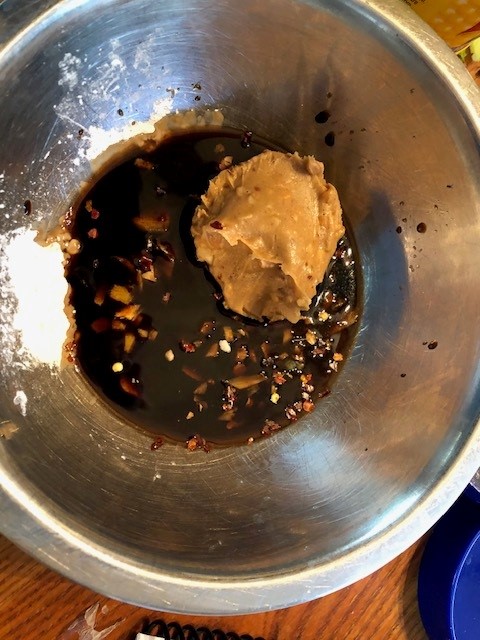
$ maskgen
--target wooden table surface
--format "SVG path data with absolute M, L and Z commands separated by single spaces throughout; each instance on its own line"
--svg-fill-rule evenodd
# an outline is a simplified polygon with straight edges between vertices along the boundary
M 418 612 L 416 593 L 418 568 L 425 540 L 423 539 L 399 557 L 371 576 L 336 593 L 306 604 L 275 612 L 225 618 L 213 617 L 205 618 L 178 616 L 148 610 L 121 603 L 99 595 L 64 578 L 36 562 L 4 538 L 0 536 L 0 640 L 132 640 L 144 621 L 162 617 L 167 621 L 178 620 L 182 623 L 192 622 L 262 637 L 266 640 L 427 640 Z

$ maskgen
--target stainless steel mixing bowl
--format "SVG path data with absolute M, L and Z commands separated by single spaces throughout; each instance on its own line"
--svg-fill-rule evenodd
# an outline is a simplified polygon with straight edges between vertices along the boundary
M 367 575 L 413 543 L 447 510 L 475 472 L 479 463 L 480 229 L 479 103 L 477 90 L 452 53 L 397 0 L 163 0 L 5 1 L 0 8 L 3 49 L 0 55 L 1 364 L 2 435 L 0 442 L 1 531 L 37 558 L 75 580 L 117 598 L 164 610 L 227 614 L 282 607 L 321 596 Z M 60 311 L 58 269 L 48 268 L 28 229 L 54 224 L 93 173 L 91 161 L 111 142 L 143 129 L 152 115 L 192 109 L 219 109 L 227 123 L 324 160 L 328 177 L 337 187 L 359 248 L 364 284 L 364 311 L 354 348 L 331 394 L 310 417 L 255 445 L 193 454 L 173 444 L 151 452 L 151 438 L 112 414 L 73 366 L 59 370 L 47 349 L 60 348 L 62 336 L 51 318 Z M 332 113 L 327 125 L 315 123 L 315 115 L 326 108 Z M 329 130 L 336 132 L 333 148 L 323 142 Z M 24 214 L 25 200 L 31 200 L 32 213 Z M 28 332 L 38 329 L 36 345 Z

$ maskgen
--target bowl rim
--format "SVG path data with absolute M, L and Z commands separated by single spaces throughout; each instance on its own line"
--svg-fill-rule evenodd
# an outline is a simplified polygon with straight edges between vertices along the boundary
M 177 577 L 151 570 L 111 552 L 69 528 L 57 519 L 4 469 L 0 467 L 0 510 L 2 514 L 1 532 L 32 556 L 69 579 L 116 599 L 154 609 L 194 615 L 228 615 L 258 612 L 283 608 L 312 600 L 344 587 L 374 572 L 404 551 L 421 537 L 455 502 L 477 470 L 480 457 L 480 423 L 476 423 L 454 462 L 426 497 L 400 521 L 362 546 L 327 564 L 305 568 L 297 572 L 244 581 L 194 579 L 190 577 Z M 466 70 L 446 44 L 410 8 L 396 0 L 343 0 L 353 10 L 359 11 L 378 28 L 386 28 L 398 34 L 413 53 L 424 61 L 432 72 L 442 79 L 461 109 L 475 139 L 480 142 L 480 103 L 478 89 Z M 22 43 L 36 38 L 60 10 L 63 16 L 80 7 L 84 0 L 44 0 L 21 9 L 0 53 L 0 67 L 8 61 Z

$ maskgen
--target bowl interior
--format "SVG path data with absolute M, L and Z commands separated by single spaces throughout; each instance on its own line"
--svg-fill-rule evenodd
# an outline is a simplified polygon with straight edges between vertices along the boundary
M 285 605 L 326 593 L 370 571 L 424 532 L 430 522 L 428 514 L 409 528 L 405 524 L 437 490 L 446 473 L 457 467 L 473 434 L 478 412 L 480 208 L 478 141 L 465 106 L 438 71 L 407 36 L 406 19 L 399 37 L 392 22 L 362 2 L 296 2 L 289 0 L 90 1 L 57 3 L 11 42 L 0 59 L 1 104 L 0 115 L 1 300 L 1 414 L 18 429 L 0 443 L 0 467 L 7 509 L 2 530 L 41 558 L 71 576 L 113 596 L 164 609 L 199 611 L 255 610 Z M 173 444 L 151 452 L 151 439 L 112 414 L 73 367 L 58 368 L 41 349 L 31 347 L 19 325 L 18 312 L 35 296 L 30 319 L 58 353 L 64 336 L 50 322 L 52 309 L 61 316 L 64 292 L 40 255 L 29 229 L 54 225 L 105 161 L 108 145 L 151 128 L 148 123 L 169 113 L 193 110 L 208 120 L 217 109 L 226 125 L 249 130 L 286 148 L 315 156 L 325 162 L 327 179 L 336 185 L 359 250 L 364 288 L 364 309 L 355 345 L 332 392 L 308 418 L 255 445 L 192 454 Z M 394 529 L 401 533 L 391 552 L 380 548 L 382 538 Z M 447 490 L 432 509 L 431 518 L 452 500 Z M 332 115 L 326 124 L 317 124 L 315 115 L 326 108 Z M 355 553 L 378 547 L 355 568 Z M 335 134 L 334 147 L 324 143 L 329 131 Z M 30 199 L 33 213 L 25 216 L 24 201 Z M 467 484 L 471 462 L 458 481 Z

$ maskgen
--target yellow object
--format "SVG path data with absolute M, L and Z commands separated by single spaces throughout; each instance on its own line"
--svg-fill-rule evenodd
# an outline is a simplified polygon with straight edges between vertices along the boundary
M 421 17 L 453 48 L 458 50 L 468 45 L 472 40 L 480 35 L 480 0 L 403 0 Z

